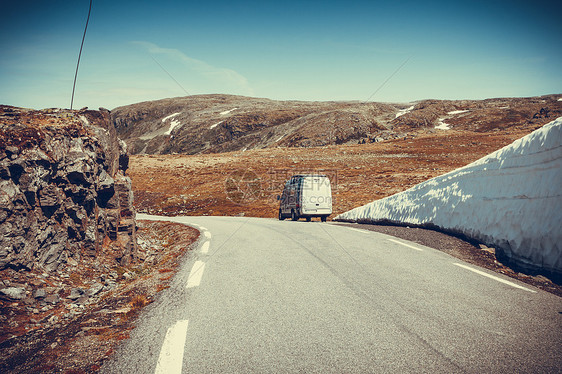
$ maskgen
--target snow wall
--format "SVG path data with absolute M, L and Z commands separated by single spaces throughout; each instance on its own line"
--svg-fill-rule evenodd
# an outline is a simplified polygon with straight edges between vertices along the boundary
M 386 222 L 437 227 L 444 230 L 462 234 L 498 249 L 513 262 L 530 270 L 546 271 L 562 277 L 562 116 L 537 130 L 505 147 L 466 166 L 417 185 L 403 192 L 381 199 L 338 215 L 335 220 L 355 222 Z

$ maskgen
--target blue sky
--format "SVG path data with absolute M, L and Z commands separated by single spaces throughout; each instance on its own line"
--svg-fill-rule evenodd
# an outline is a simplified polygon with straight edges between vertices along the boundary
M 110 108 L 147 100 L 198 94 L 223 93 L 287 100 L 345 100 L 403 102 L 429 98 L 444 99 L 473 99 L 532 96 L 562 92 L 562 34 L 559 17 L 561 6 L 553 1 L 386 1 L 288 1 L 283 2 L 253 1 L 128 1 L 94 0 L 79 71 L 73 107 Z M 64 1 L 11 1 L 2 5 L 3 20 L 0 24 L 0 103 L 31 108 L 69 107 L 75 67 L 89 4 L 88 0 Z

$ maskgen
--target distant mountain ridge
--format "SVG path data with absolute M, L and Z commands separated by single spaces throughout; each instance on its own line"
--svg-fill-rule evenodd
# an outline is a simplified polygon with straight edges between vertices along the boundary
M 120 138 L 127 142 L 130 154 L 213 153 L 272 147 L 307 147 L 382 141 L 420 132 L 453 130 L 482 132 L 503 130 L 515 126 L 540 126 L 562 115 L 562 95 L 550 95 L 528 98 L 504 98 L 481 100 L 424 100 L 412 103 L 342 102 L 338 101 L 322 102 L 284 101 L 229 95 L 216 94 L 191 96 L 144 102 L 116 108 L 110 113 Z

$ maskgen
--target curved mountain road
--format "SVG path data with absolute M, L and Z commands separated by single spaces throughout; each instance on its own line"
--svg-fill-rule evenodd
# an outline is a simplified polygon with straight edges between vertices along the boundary
M 185 223 L 200 228 L 202 232 L 198 250 L 188 253 L 170 288 L 162 292 L 157 300 L 143 311 L 130 339 L 125 341 L 102 368 L 102 373 L 329 373 L 440 372 L 444 373 L 519 372 L 559 372 L 562 364 L 562 299 L 527 285 L 468 264 L 439 251 L 378 233 L 334 224 L 238 217 L 180 217 L 170 218 L 140 215 L 138 219 L 159 219 Z

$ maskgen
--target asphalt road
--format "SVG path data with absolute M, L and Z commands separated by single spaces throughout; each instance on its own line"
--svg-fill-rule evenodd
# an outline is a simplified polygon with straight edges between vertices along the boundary
M 436 250 L 379 233 L 327 223 L 235 217 L 182 217 L 173 220 L 199 227 L 202 231 L 199 249 L 188 253 L 170 288 L 160 293 L 159 298 L 144 311 L 131 335 L 102 368 L 103 373 L 435 373 L 558 373 L 562 371 L 562 299 L 528 285 L 468 264 Z

